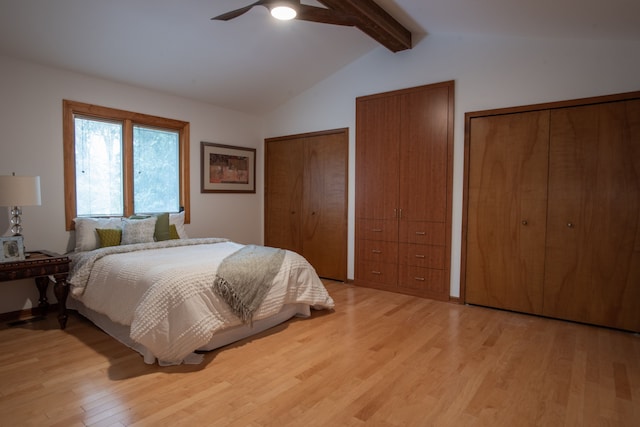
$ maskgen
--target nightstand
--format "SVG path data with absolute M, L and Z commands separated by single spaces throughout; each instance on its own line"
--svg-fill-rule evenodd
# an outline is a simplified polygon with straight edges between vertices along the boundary
M 44 250 L 27 252 L 25 260 L 5 262 L 0 263 L 0 281 L 10 281 L 30 278 L 34 278 L 39 292 L 39 302 L 38 306 L 42 314 L 46 314 L 48 310 L 49 304 L 47 297 L 47 290 L 51 276 L 55 279 L 54 288 L 54 292 L 58 302 L 59 310 L 58 319 L 61 329 L 65 329 L 67 319 L 66 306 L 66 302 L 68 294 L 68 287 L 66 280 L 69 270 L 70 259 L 68 257 Z

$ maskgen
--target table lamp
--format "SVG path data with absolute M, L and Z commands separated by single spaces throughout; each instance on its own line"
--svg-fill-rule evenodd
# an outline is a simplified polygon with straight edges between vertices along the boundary
M 24 206 L 37 206 L 41 205 L 40 180 L 40 176 L 15 176 L 15 172 L 12 176 L 0 176 L 0 206 L 10 207 L 11 211 L 11 217 L 10 221 L 11 227 L 11 233 L 15 236 L 21 235 L 23 229 L 21 216 L 22 212 L 21 208 Z

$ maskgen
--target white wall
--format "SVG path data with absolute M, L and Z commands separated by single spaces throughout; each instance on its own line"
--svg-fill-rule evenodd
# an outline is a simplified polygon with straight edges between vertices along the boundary
M 454 180 L 451 284 L 451 295 L 459 296 L 460 281 L 464 128 L 464 112 L 556 101 L 640 90 L 640 41 L 618 41 L 563 40 L 436 35 L 429 35 L 411 50 L 394 54 L 380 47 L 281 107 L 267 117 L 266 136 L 275 136 L 342 127 L 350 127 L 349 245 L 348 277 L 353 278 L 355 131 L 355 98 L 359 96 L 455 79 Z
M 640 90 L 640 42 L 530 39 L 429 35 L 410 51 L 394 54 L 383 48 L 378 48 L 263 118 L 252 116 L 181 98 L 6 58 L 0 56 L 0 174 L 41 175 L 43 206 L 24 208 L 25 240 L 29 249 L 47 249 L 64 253 L 68 246 L 69 234 L 64 228 L 62 131 L 62 98 L 183 120 L 191 122 L 191 196 L 192 222 L 186 229 L 191 236 L 223 236 L 245 243 L 261 243 L 263 202 L 263 138 L 344 127 L 350 127 L 349 232 L 349 278 L 353 278 L 355 124 L 355 97 L 364 95 L 449 80 L 456 81 L 456 95 L 451 295 L 459 295 L 464 127 L 464 112 Z M 200 141 L 216 142 L 257 148 L 257 194 L 200 194 Z M 32 281 L 0 282 L 0 313 L 15 311 L 37 305 L 37 293 Z M 0 211 L 0 235 L 6 228 L 8 214 Z
M 257 179 L 257 194 L 200 194 L 200 141 L 213 142 L 258 148 L 256 176 L 262 177 L 262 122 L 260 118 L 177 97 L 45 67 L 0 56 L 0 175 L 37 175 L 41 176 L 42 205 L 23 208 L 24 236 L 27 249 L 46 249 L 62 253 L 67 250 L 70 234 L 65 229 L 63 188 L 62 101 L 67 99 L 186 121 L 190 122 L 191 144 L 190 148 L 191 224 L 185 227 L 191 237 L 217 236 L 226 237 L 244 243 L 262 243 L 262 179 Z M 37 305 L 38 295 L 33 280 L 0 283 L 0 313 L 22 310 Z M 0 208 L 0 235 L 6 230 L 8 214 L 5 208 Z M 50 302 L 56 300 L 50 291 Z

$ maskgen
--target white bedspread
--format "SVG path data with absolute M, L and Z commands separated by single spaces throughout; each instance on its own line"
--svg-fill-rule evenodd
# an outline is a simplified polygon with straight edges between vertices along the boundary
M 209 342 L 215 332 L 241 324 L 240 319 L 233 314 L 225 302 L 218 298 L 211 289 L 217 269 L 223 259 L 242 247 L 239 243 L 207 239 L 190 239 L 184 242 L 186 246 L 176 246 L 176 241 L 168 245 L 161 243 L 130 246 L 131 251 L 123 251 L 124 246 L 100 249 L 90 254 L 72 256 L 73 266 L 69 279 L 71 295 L 93 310 L 106 315 L 114 322 L 130 326 L 132 339 L 143 345 L 160 361 L 171 364 L 179 363 L 194 351 Z M 329 309 L 334 307 L 334 303 L 311 265 L 300 255 L 288 250 L 281 268 L 274 280 L 274 285 L 254 315 L 254 321 L 277 314 L 285 303 L 305 303 L 317 309 Z

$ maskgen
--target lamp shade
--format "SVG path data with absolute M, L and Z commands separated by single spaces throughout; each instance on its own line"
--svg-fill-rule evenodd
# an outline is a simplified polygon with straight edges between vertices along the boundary
M 0 176 L 0 206 L 10 207 L 17 206 L 21 207 L 26 206 L 41 205 L 40 180 L 40 176 Z

